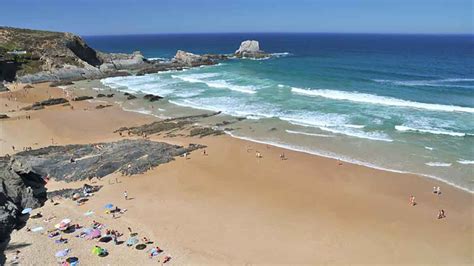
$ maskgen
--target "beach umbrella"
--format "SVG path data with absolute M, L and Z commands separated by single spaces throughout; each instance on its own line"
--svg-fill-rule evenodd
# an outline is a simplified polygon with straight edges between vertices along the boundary
M 21 213 L 23 214 L 27 214 L 31 212 L 32 210 L 32 208 L 27 208 L 23 209 Z
M 113 208 L 113 204 L 109 203 L 110 204 L 107 204 L 103 207 L 106 209 L 112 209 Z
M 91 230 L 95 230 L 92 228 L 84 228 L 83 231 L 85 233 L 88 235 L 93 231 Z
M 65 224 L 66 225 L 71 223 L 71 220 L 67 218 L 65 219 L 64 219 L 59 223 Z
M 55 256 L 58 257 L 62 257 L 66 256 L 69 252 L 71 250 L 67 249 L 63 249 L 65 250 L 61 250 L 57 252 L 56 252 Z
M 94 214 L 94 212 L 93 211 L 89 211 L 85 213 L 84 212 L 84 216 L 90 216 Z
M 78 264 L 79 263 L 79 259 L 76 257 L 70 257 L 66 259 L 66 262 L 70 264 L 69 265 L 73 266 Z
M 73 200 L 79 199 L 80 198 L 80 194 L 78 193 L 76 193 L 72 196 Z
M 138 238 L 134 237 L 130 237 L 127 241 L 126 245 L 128 246 L 132 246 L 138 243 L 139 242 Z
M 92 239 L 97 238 L 101 236 L 101 234 L 100 230 L 96 229 L 94 229 L 89 232 L 91 233 L 89 233 L 87 238 L 90 239 Z

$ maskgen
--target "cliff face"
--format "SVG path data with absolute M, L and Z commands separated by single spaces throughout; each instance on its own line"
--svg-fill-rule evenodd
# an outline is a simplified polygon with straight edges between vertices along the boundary
M 8 244 L 10 237 L 10 233 L 15 229 L 19 229 L 23 227 L 29 215 L 22 215 L 21 211 L 26 208 L 36 208 L 41 206 L 46 200 L 46 191 L 45 184 L 41 176 L 35 173 L 24 165 L 10 158 L 4 157 L 0 157 L 0 265 L 4 265 L 5 259 L 3 252 Z
M 4 64 L 3 70 L 0 74 L 0 80 L 11 80 L 13 73 L 19 76 L 36 73 L 42 71 L 48 71 L 61 68 L 68 65 L 73 66 L 80 67 L 99 66 L 102 62 L 98 57 L 96 51 L 88 46 L 80 37 L 70 33 L 52 32 L 4 27 L 0 27 L 0 63 Z M 7 65 L 11 66 L 7 69 Z M 13 65 L 17 66 L 12 68 Z
M 195 55 L 180 51 L 172 62 L 162 62 L 148 61 L 139 51 L 132 54 L 119 54 L 98 52 L 87 45 L 83 39 L 76 35 L 68 33 L 22 29 L 7 27 L 0 27 L 0 82 L 5 81 L 10 82 L 15 80 L 24 83 L 35 83 L 53 81 L 72 81 L 84 79 L 97 79 L 110 76 L 153 73 L 160 71 L 180 69 L 190 67 L 215 64 L 217 60 L 224 60 L 228 57 L 221 55 Z

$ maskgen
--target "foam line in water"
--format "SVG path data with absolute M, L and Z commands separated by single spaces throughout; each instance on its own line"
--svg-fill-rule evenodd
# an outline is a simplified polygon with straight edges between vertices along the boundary
M 467 135 L 464 133 L 448 131 L 441 130 L 427 129 L 421 129 L 408 127 L 406 126 L 399 125 L 395 126 L 395 128 L 397 131 L 406 132 L 413 132 L 426 133 L 440 135 L 446 135 L 458 137 L 463 137 Z
M 170 77 L 192 83 L 201 83 L 205 84 L 209 87 L 213 88 L 226 89 L 243 93 L 252 94 L 256 93 L 255 87 L 251 86 L 244 86 L 236 85 L 228 83 L 228 81 L 224 80 L 206 80 L 220 75 L 216 73 L 204 73 L 202 74 L 179 75 L 173 75 Z
M 461 160 L 463 159 L 456 161 L 460 164 L 468 165 L 473 164 L 474 164 L 474 161 L 472 160 Z
M 280 143 L 272 141 L 268 141 L 258 140 L 252 138 L 240 136 L 234 134 L 228 131 L 223 131 L 228 135 L 235 138 L 250 141 L 256 143 L 270 145 L 281 148 L 314 155 L 333 159 L 338 160 L 357 165 L 368 167 L 374 169 L 397 173 L 408 174 L 415 174 L 421 176 L 426 177 L 437 180 L 469 193 L 474 194 L 474 191 L 470 190 L 470 189 L 453 183 L 438 177 L 431 175 L 416 173 L 381 167 L 373 164 L 356 160 L 342 156 L 326 152 L 319 151 L 313 150 L 309 150 L 305 148 L 292 146 L 284 143 Z
M 433 167 L 449 167 L 453 164 L 450 163 L 440 162 L 427 162 L 429 163 L 425 163 L 425 165 Z
M 406 81 L 396 80 L 374 79 L 373 81 L 377 82 L 378 83 L 384 83 L 405 86 L 421 86 L 442 87 L 449 87 L 470 88 L 474 88 L 474 85 L 470 85 L 456 84 L 456 82 L 473 82 L 474 80 L 474 79 L 464 78 L 447 78 L 449 79 L 427 80 L 404 80 Z
M 337 134 L 346 135 L 352 137 L 380 141 L 389 142 L 393 142 L 393 140 L 387 137 L 383 134 L 379 133 L 359 131 L 353 131 L 349 130 L 337 129 L 326 127 L 319 127 L 321 130 L 331 132 Z
M 329 99 L 350 101 L 360 103 L 365 103 L 398 107 L 414 108 L 419 109 L 423 109 L 432 111 L 455 112 L 461 112 L 474 113 L 474 108 L 449 105 L 434 104 L 426 103 L 416 102 L 394 98 L 370 94 L 354 92 L 350 92 L 334 90 L 318 89 L 312 90 L 308 89 L 304 89 L 292 87 L 291 91 L 296 94 L 315 97 L 321 97 Z
M 327 138 L 334 137 L 334 136 L 322 134 L 310 133 L 298 131 L 289 130 L 285 130 L 287 133 L 292 134 L 304 135 L 309 136 L 322 137 Z

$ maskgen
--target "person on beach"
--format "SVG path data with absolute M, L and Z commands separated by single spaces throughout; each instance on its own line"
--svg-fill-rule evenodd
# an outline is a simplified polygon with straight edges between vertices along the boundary
M 124 191 L 124 199 L 127 200 L 128 200 L 128 195 L 127 191 Z
M 411 195 L 410 198 L 410 202 L 411 206 L 415 206 L 416 205 L 415 196 Z
M 208 155 L 206 150 L 204 148 L 203 153 L 203 155 L 206 156 Z
M 445 212 L 442 208 L 440 211 L 439 209 L 438 217 L 436 218 L 441 219 L 446 217 Z
M 286 160 L 285 154 L 283 153 L 281 154 L 280 155 L 280 159 L 282 160 Z
M 436 188 L 436 194 L 441 195 L 441 190 L 439 186 Z

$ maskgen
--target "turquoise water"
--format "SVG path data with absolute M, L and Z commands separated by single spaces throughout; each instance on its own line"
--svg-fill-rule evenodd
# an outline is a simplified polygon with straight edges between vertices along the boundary
M 120 77 L 103 79 L 101 83 L 116 89 L 133 92 L 158 94 L 166 97 L 168 103 L 186 108 L 220 111 L 228 115 L 248 118 L 241 124 L 235 125 L 231 135 L 380 168 L 417 173 L 440 179 L 472 192 L 474 159 L 473 145 L 474 135 L 474 57 L 472 36 L 447 36 L 323 34 L 257 34 L 249 35 L 229 34 L 213 35 L 171 35 L 95 37 L 88 39 L 92 46 L 106 51 L 123 52 L 142 49 L 147 57 L 171 57 L 176 48 L 198 53 L 211 52 L 232 53 L 241 41 L 250 38 L 260 40 L 263 49 L 275 55 L 269 60 L 228 60 L 216 66 L 196 68 L 178 72 L 167 72 L 135 77 Z M 153 112 L 166 112 L 162 109 L 154 107 Z

